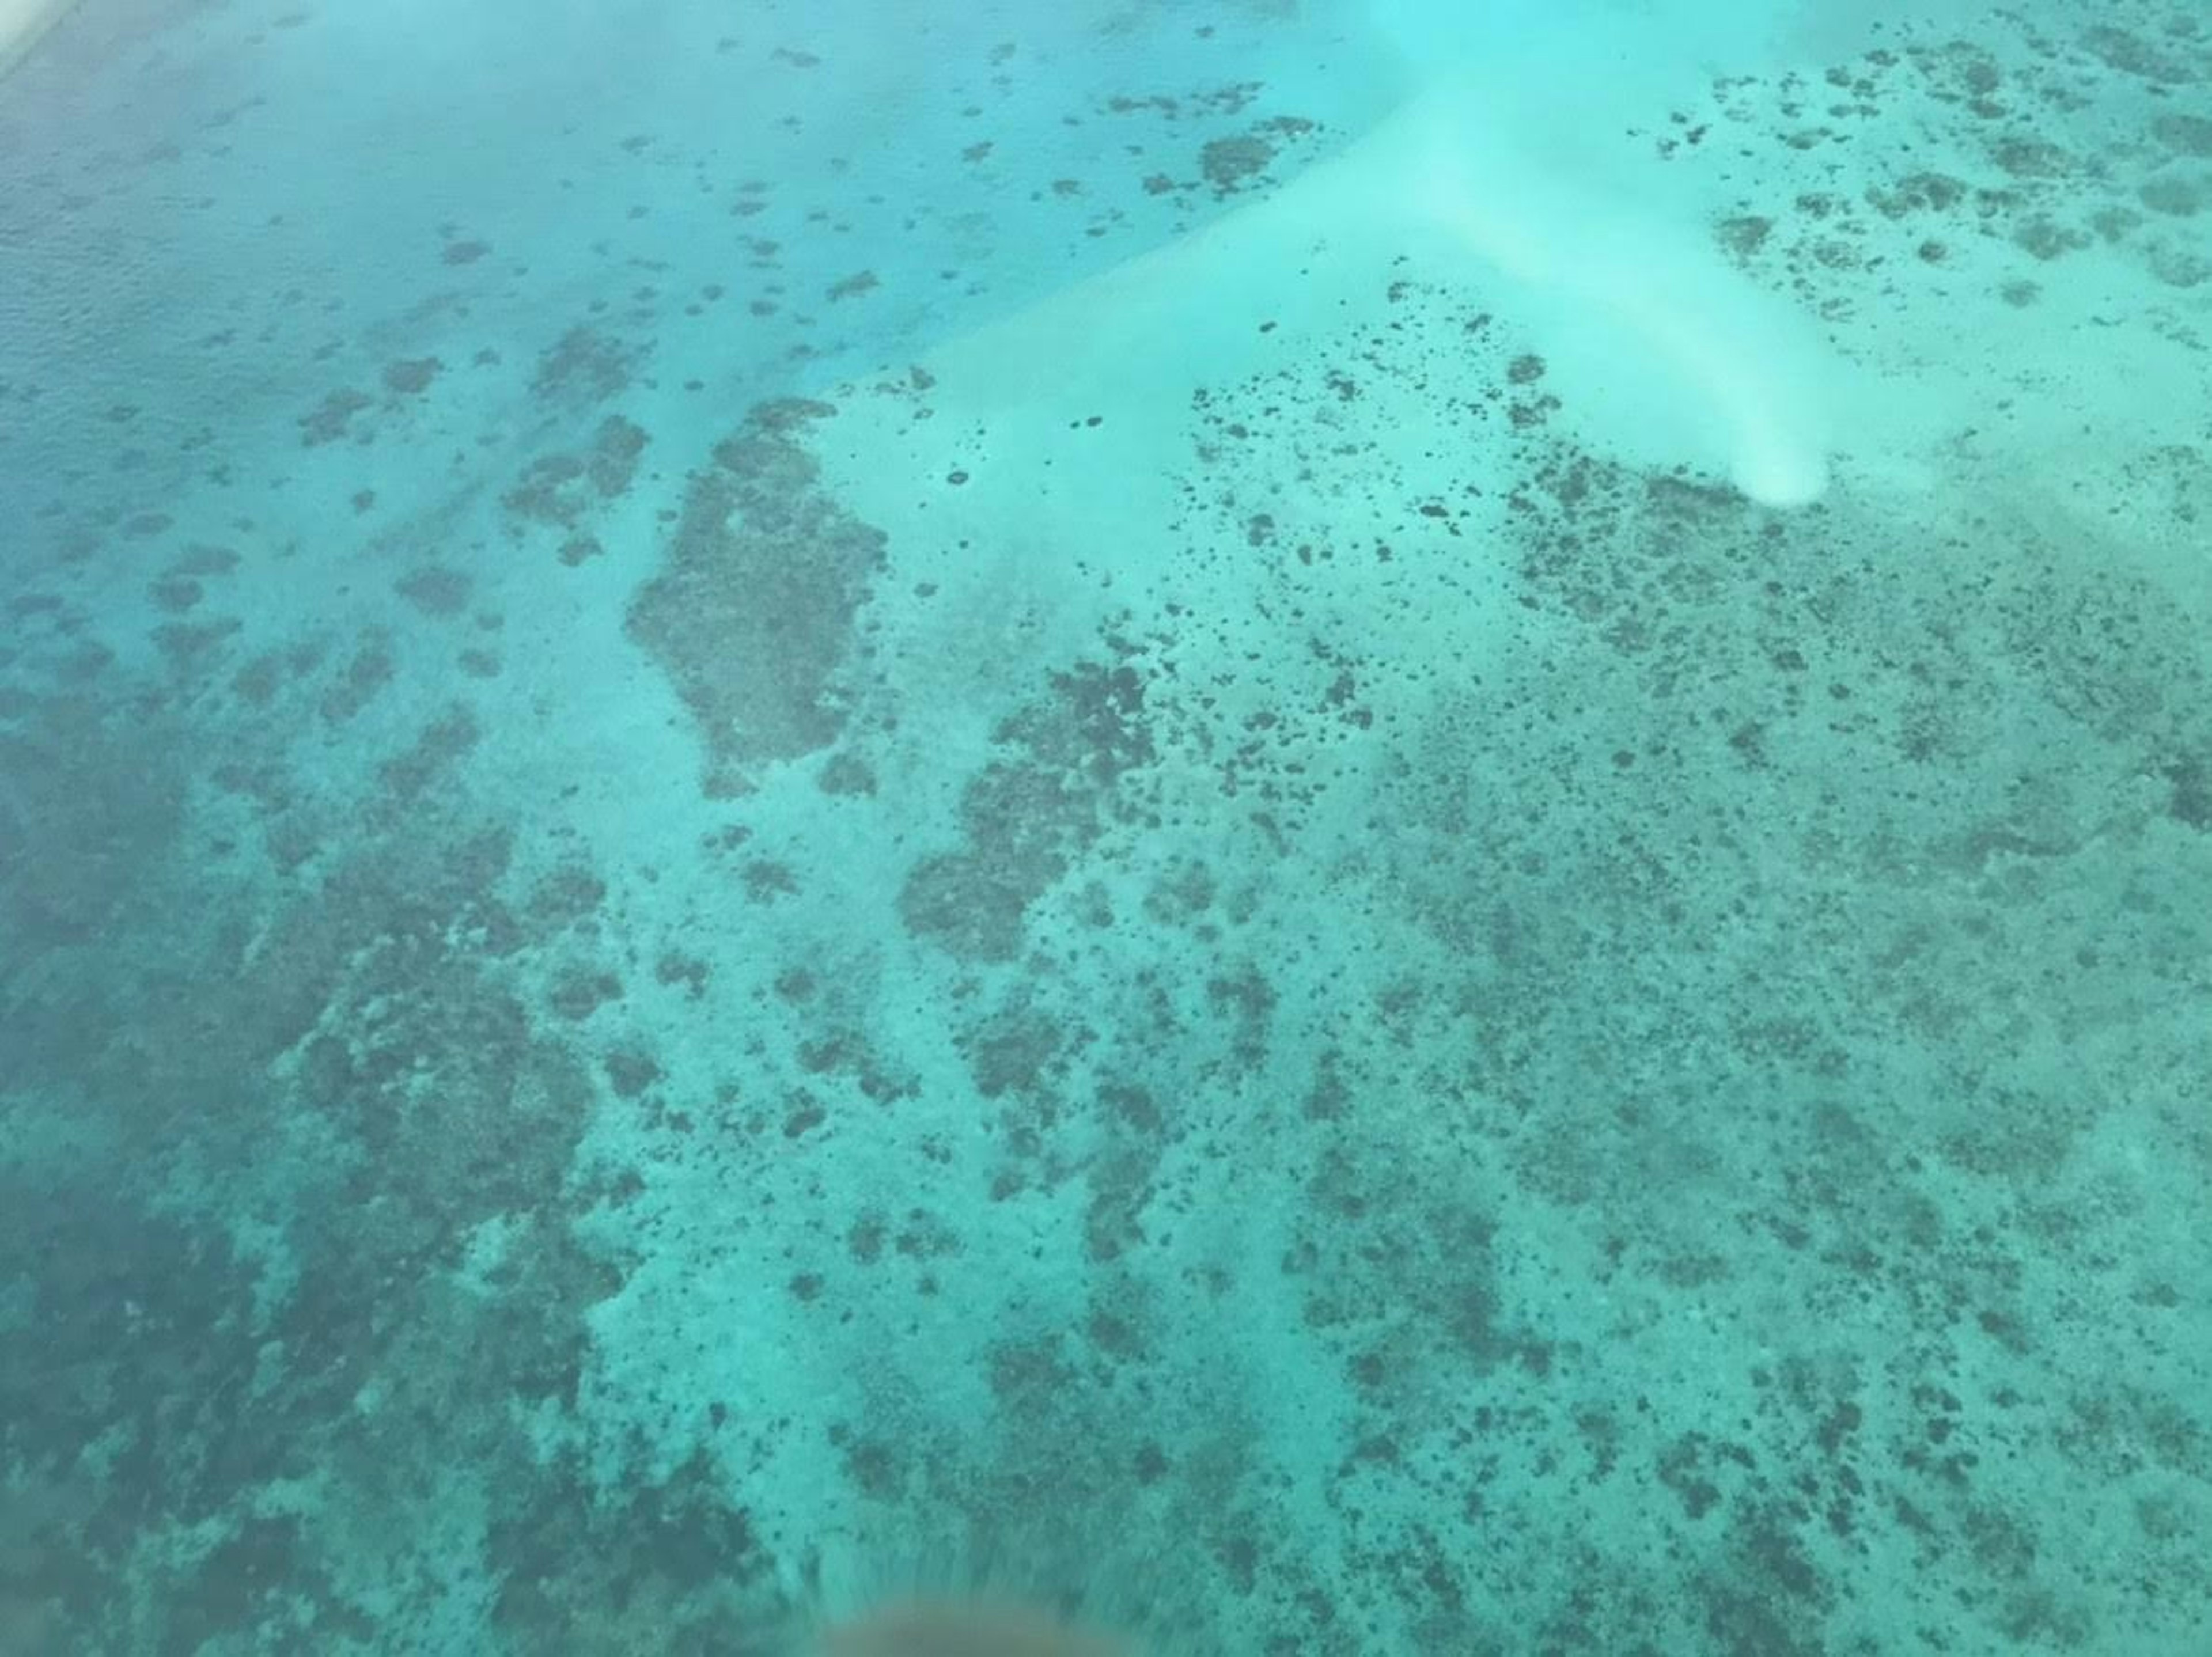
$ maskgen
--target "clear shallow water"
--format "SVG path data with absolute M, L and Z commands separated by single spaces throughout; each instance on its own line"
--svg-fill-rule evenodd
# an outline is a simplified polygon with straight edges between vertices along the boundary
M 914 1584 L 1070 1604 L 1150 1653 L 2195 1653 L 2211 1611 L 2207 1174 L 2212 1172 L 2212 33 L 2184 6 L 1502 9 L 1476 29 L 1408 5 L 988 8 L 209 8 L 88 3 L 0 86 L 0 1649 L 64 1653 L 755 1651 Z

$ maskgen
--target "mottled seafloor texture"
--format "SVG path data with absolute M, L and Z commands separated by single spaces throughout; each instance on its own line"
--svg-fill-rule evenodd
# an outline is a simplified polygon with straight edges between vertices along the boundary
M 2203 1655 L 2212 1588 L 2212 22 L 2199 3 L 1526 5 L 1448 27 L 1413 3 L 486 4 L 86 0 L 0 82 L 0 1641 L 14 1654 L 763 1654 L 890 1594 L 979 1586 L 1075 1611 L 1152 1657 Z

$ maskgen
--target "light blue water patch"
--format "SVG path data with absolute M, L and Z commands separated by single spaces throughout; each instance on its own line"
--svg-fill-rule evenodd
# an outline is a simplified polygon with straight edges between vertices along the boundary
M 13 80 L 4 111 L 14 317 L 0 369 L 21 407 L 37 398 L 35 473 L 59 458 L 51 447 L 161 376 L 181 397 L 220 385 L 208 409 L 289 417 L 270 355 L 311 367 L 363 349 L 409 357 L 456 350 L 456 323 L 495 313 L 542 349 L 577 322 L 636 332 L 665 319 L 677 342 L 652 367 L 668 379 L 701 379 L 727 409 L 914 357 L 929 343 L 1143 251 L 1225 211 L 1233 193 L 1283 176 L 1356 136 L 1388 96 L 1372 46 L 1324 19 L 1287 29 L 1234 6 L 1203 27 L 1165 12 L 854 5 L 798 9 L 647 6 L 347 13 L 155 11 L 137 31 L 91 7 Z M 1257 132 L 1266 163 L 1207 176 L 1205 146 Z

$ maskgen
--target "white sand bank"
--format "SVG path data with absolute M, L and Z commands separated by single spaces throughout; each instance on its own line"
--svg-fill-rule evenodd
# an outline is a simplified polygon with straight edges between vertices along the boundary
M 77 0 L 0 0 L 0 77 L 14 69 L 50 26 L 77 3 Z

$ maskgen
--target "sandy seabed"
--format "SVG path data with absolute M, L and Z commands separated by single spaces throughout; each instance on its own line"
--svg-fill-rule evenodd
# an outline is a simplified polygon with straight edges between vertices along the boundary
M 49 27 L 76 3 L 76 0 L 0 0 L 0 76 L 13 70 Z

